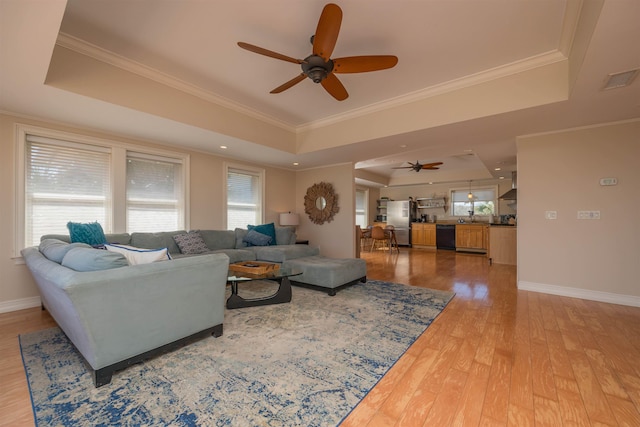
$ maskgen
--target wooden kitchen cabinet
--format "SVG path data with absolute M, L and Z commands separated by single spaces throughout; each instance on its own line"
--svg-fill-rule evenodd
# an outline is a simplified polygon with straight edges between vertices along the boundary
M 435 224 L 431 223 L 412 223 L 412 247 L 420 248 L 425 247 L 434 248 L 436 245 L 436 228 Z
M 489 228 L 489 250 L 488 254 L 490 263 L 516 265 L 517 263 L 517 227 L 497 226 Z
M 484 224 L 456 224 L 456 250 L 461 251 L 466 251 L 479 252 L 483 253 L 487 251 L 488 242 L 486 238 L 488 231 L 488 226 Z

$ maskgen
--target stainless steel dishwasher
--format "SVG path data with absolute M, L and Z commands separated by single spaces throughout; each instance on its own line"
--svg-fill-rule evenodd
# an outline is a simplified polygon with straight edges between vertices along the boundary
M 456 234 L 456 229 L 454 224 L 436 224 L 436 245 L 437 249 L 452 250 L 456 250 L 455 240 L 456 242 L 455 232 Z

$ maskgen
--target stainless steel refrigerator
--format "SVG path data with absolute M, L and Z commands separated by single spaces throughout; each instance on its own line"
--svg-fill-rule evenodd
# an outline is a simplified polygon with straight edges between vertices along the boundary
M 397 241 L 399 245 L 411 246 L 411 223 L 413 222 L 414 212 L 413 202 L 406 200 L 408 201 L 391 201 L 387 202 L 387 219 L 386 224 L 394 226 Z

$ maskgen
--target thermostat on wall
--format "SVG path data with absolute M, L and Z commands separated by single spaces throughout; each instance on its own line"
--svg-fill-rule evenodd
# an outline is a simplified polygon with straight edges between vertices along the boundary
M 600 181 L 600 185 L 603 186 L 610 186 L 617 185 L 617 178 L 601 178 Z

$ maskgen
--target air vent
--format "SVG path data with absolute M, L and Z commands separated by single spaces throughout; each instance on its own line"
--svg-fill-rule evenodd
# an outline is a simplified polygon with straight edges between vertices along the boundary
M 640 69 L 636 69 L 628 71 L 610 74 L 608 76 L 605 84 L 602 90 L 606 90 L 623 87 L 630 85 L 640 70 Z

